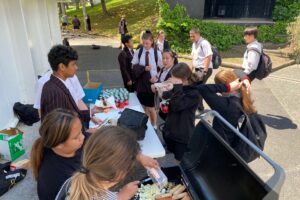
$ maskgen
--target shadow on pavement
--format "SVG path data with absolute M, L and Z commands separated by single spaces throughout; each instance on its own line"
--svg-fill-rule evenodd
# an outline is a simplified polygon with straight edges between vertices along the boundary
M 286 117 L 276 115 L 268 114 L 266 115 L 260 115 L 267 126 L 272 127 L 272 128 L 280 130 L 291 129 L 297 129 L 297 124 L 296 124 L 290 119 Z

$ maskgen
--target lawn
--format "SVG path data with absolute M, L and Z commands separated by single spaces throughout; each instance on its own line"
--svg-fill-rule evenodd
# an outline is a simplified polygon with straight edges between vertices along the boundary
M 120 19 L 122 15 L 126 15 L 128 26 L 129 33 L 134 36 L 135 41 L 138 41 L 139 35 L 142 30 L 149 29 L 155 32 L 156 30 L 156 26 L 159 16 L 157 0 L 107 0 L 107 8 L 110 15 L 105 15 L 102 11 L 101 4 L 96 5 L 92 8 L 88 3 L 86 8 L 87 14 L 91 16 L 92 30 L 93 34 L 101 35 L 111 37 L 119 37 L 118 30 L 118 24 Z M 84 27 L 82 9 L 76 11 L 74 7 L 70 7 L 67 11 L 67 15 L 69 16 L 69 24 L 71 21 L 73 16 L 76 15 L 78 16 L 82 24 L 81 31 L 84 31 Z M 72 25 L 69 25 L 68 29 L 72 29 Z

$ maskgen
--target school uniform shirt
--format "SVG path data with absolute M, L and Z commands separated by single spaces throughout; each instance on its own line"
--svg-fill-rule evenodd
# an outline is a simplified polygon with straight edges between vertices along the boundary
M 38 173 L 37 186 L 37 190 L 38 196 L 40 200 L 53 200 L 56 196 L 60 189 L 67 179 L 71 177 L 75 171 L 79 170 L 82 164 L 82 154 L 84 145 L 90 135 L 89 133 L 84 133 L 85 137 L 84 142 L 81 148 L 77 150 L 74 156 L 69 158 L 58 155 L 50 148 L 44 148 L 43 157 L 40 168 Z
M 226 93 L 230 92 L 230 87 L 222 84 L 208 84 L 204 85 L 202 84 L 197 86 L 198 91 L 211 109 L 216 111 L 229 122 L 232 126 L 237 127 L 240 118 L 243 114 L 238 106 L 241 105 L 241 100 L 238 94 L 231 96 L 221 96 L 217 93 Z M 213 126 L 216 131 L 231 145 L 233 145 L 236 137 L 235 133 L 231 131 L 231 130 L 220 121 L 217 119 L 213 121 Z
M 256 39 L 255 41 L 247 45 L 247 49 L 245 53 L 244 54 L 242 68 L 243 66 L 244 71 L 246 74 L 250 74 L 251 72 L 256 70 L 258 66 L 260 60 L 260 56 L 262 52 L 262 46 Z M 256 50 L 250 50 L 252 49 L 256 49 L 258 52 L 254 51 Z M 261 53 L 258 53 L 259 52 Z
M 193 65 L 196 68 L 201 69 L 199 68 L 204 68 L 204 61 L 208 56 L 212 56 L 213 54 L 211 47 L 211 44 L 206 40 L 201 37 L 197 42 L 193 43 L 192 48 L 192 54 L 191 52 Z M 209 68 L 213 68 L 212 61 L 211 61 L 209 65 Z
M 67 15 L 63 15 L 62 18 L 62 23 L 68 23 L 68 16 Z
M 181 84 L 177 84 L 179 85 L 174 85 L 173 90 L 169 91 L 163 93 L 163 99 L 169 99 L 169 111 L 166 120 L 165 129 L 164 127 L 165 137 L 166 137 L 180 143 L 184 144 L 188 144 L 189 140 L 193 133 L 195 126 L 195 113 L 199 103 L 199 92 L 195 86 L 184 86 Z
M 41 103 L 41 121 L 43 121 L 43 118 L 50 112 L 57 108 L 62 108 L 77 112 L 82 122 L 89 122 L 90 120 L 90 111 L 88 110 L 79 110 L 79 109 L 66 85 L 65 81 L 62 80 L 53 75 L 51 75 L 49 81 L 45 83 L 43 89 L 42 88 Z
M 173 67 L 172 67 L 168 69 L 164 67 L 163 67 L 160 72 L 160 74 L 158 78 L 159 79 L 158 82 L 163 82 L 169 79 L 171 76 L 170 72 Z
M 156 45 L 157 45 L 157 49 L 161 52 L 163 52 L 165 50 L 170 49 L 169 46 L 169 44 L 167 40 L 165 40 L 162 42 L 161 43 L 158 39 Z
M 65 86 L 68 88 L 76 104 L 78 105 L 79 101 L 85 96 L 85 94 L 76 74 L 72 77 L 65 80 L 67 81 L 64 81 Z M 50 77 L 53 72 L 51 71 L 53 70 L 50 70 L 44 74 L 40 79 L 38 79 L 36 86 L 35 100 L 34 104 L 34 108 L 39 109 L 41 108 L 41 95 L 43 87 L 46 82 L 50 80 Z
M 136 50 L 136 51 L 134 54 L 132 62 L 133 65 L 137 65 L 144 66 L 145 68 L 146 56 L 146 52 L 148 51 L 149 53 L 149 64 L 151 67 L 150 73 L 151 77 L 153 77 L 157 76 L 158 72 L 157 71 L 157 67 L 161 68 L 163 65 L 162 61 L 162 57 L 161 53 L 158 53 L 157 55 L 158 61 L 157 59 L 157 64 L 156 66 L 154 50 L 155 49 L 151 48 L 148 50 L 147 50 L 144 48 L 143 47 L 143 51 L 141 56 L 140 59 L 138 57 L 140 49 Z

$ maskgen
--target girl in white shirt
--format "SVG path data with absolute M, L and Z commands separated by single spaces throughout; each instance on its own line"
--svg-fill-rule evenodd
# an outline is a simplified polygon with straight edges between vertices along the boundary
M 152 33 L 149 31 L 145 31 L 142 36 L 143 46 L 138 49 L 135 53 L 132 61 L 133 67 L 133 75 L 136 82 L 136 89 L 138 98 L 140 102 L 145 108 L 145 112 L 150 118 L 152 124 L 155 129 L 157 129 L 157 117 L 154 104 L 154 94 L 151 89 L 151 85 L 157 81 L 158 73 L 159 69 L 163 66 L 162 61 L 162 56 L 154 46 L 154 41 Z

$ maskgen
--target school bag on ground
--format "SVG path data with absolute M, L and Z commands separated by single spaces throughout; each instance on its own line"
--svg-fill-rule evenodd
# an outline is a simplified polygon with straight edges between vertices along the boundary
M 19 102 L 18 102 L 14 104 L 13 109 L 15 113 L 18 117 L 20 121 L 29 126 L 33 126 L 32 125 L 40 120 L 38 110 L 34 108 L 33 109 L 33 105 L 27 104 L 23 104 Z
M 263 151 L 264 149 L 265 142 L 267 137 L 267 133 L 265 125 L 258 113 L 246 114 L 242 107 L 239 103 L 236 103 L 236 104 L 243 114 L 243 119 L 244 117 L 242 124 L 239 128 L 239 131 L 254 144 L 260 149 Z M 254 160 L 259 157 L 259 154 L 258 154 L 247 144 L 240 139 L 238 139 L 234 148 L 237 153 L 248 163 Z
M 257 48 L 251 48 L 247 49 L 247 55 L 249 52 L 250 51 L 254 51 L 260 54 L 260 60 L 256 70 L 255 71 L 255 78 L 261 80 L 267 77 L 272 71 L 272 63 L 271 59 L 268 55 L 264 53 L 263 48 L 261 53 Z

